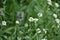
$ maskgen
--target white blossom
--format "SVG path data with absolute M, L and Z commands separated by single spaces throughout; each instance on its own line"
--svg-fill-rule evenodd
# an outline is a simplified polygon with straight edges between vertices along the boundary
M 25 23 L 25 27 L 28 27 L 28 23 Z
M 56 23 L 60 24 L 58 23 L 60 23 L 60 19 L 55 19 Z
M 37 15 L 39 16 L 37 17 L 42 17 L 43 15 L 43 14 L 39 12 Z
M 31 22 L 37 22 L 39 20 L 36 18 L 30 17 L 29 20 Z
M 34 18 L 34 22 L 37 22 L 39 20 L 36 18 Z
M 54 6 L 59 7 L 59 4 L 57 3 L 54 4 L 56 5 Z
M 6 21 L 2 21 L 2 25 L 5 25 L 6 27 Z
M 19 21 L 17 19 L 16 24 L 19 24 Z
M 43 29 L 43 30 L 45 33 L 46 34 L 47 33 L 46 29 Z
M 51 0 L 47 0 L 49 5 L 52 5 L 52 1 Z
M 56 18 L 57 18 L 57 14 L 53 14 L 53 17 Z
M 41 33 L 41 32 L 40 28 L 37 28 L 36 31 L 37 33 Z
M 27 19 L 31 22 L 35 21 L 34 20 L 33 17 L 29 17 L 31 18 Z

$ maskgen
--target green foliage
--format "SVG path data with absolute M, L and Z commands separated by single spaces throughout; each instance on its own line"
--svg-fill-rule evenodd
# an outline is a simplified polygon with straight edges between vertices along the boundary
M 54 4 L 59 1 L 56 0 L 52 0 L 52 5 L 47 3 L 49 2 L 46 0 L 2 0 L 4 1 L 1 0 L 0 3 L 0 40 L 60 40 L 60 3 L 58 6 L 58 4 L 56 5 Z

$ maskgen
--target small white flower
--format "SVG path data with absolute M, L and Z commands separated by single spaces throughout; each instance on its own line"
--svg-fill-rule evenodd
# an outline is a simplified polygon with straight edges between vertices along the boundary
M 19 24 L 19 21 L 16 21 L 16 24 Z
M 56 5 L 54 6 L 59 7 L 59 4 L 57 3 L 54 4 Z
M 37 22 L 39 20 L 36 18 L 34 18 L 34 22 Z
M 47 33 L 46 29 L 43 29 L 43 30 L 45 33 L 46 34 Z
M 36 31 L 37 33 L 41 33 L 41 32 L 40 28 L 37 28 Z
M 40 39 L 43 40 L 47 40 L 45 37 L 44 39 Z
M 25 27 L 28 27 L 28 23 L 25 23 Z
M 60 23 L 60 19 L 55 19 L 56 23 L 60 24 L 58 23 Z
M 39 16 L 37 17 L 42 17 L 43 15 L 43 14 L 39 12 L 37 15 Z
M 5 25 L 6 27 L 6 21 L 2 21 L 2 25 Z
M 36 18 L 30 17 L 29 20 L 31 22 L 37 22 L 39 20 Z
M 34 20 L 33 17 L 29 17 L 31 18 L 27 19 L 31 22 L 35 21 Z
M 57 18 L 57 14 L 53 14 L 53 17 L 56 18 Z
M 52 1 L 51 0 L 47 0 L 49 5 L 52 5 Z

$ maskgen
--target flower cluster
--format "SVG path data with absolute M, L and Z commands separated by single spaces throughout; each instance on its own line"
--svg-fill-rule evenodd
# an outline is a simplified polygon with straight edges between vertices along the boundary
M 30 17 L 28 20 L 31 22 L 37 22 L 39 20 L 36 18 Z
M 57 19 L 57 14 L 53 14 L 53 18 L 54 17 L 57 24 L 58 24 L 58 29 L 60 24 L 60 19 L 58 17 Z

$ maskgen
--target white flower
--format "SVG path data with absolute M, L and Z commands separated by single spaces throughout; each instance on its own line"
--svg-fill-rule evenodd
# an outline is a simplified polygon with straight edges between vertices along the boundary
M 47 33 L 46 29 L 43 29 L 43 30 L 45 33 L 46 34 Z
M 36 18 L 34 18 L 34 22 L 37 22 L 39 20 Z
M 28 27 L 28 23 L 25 23 L 25 27 Z
M 56 23 L 60 24 L 58 23 L 60 23 L 60 19 L 55 19 Z
M 19 21 L 16 21 L 16 24 L 19 24 Z
M 59 7 L 59 4 L 57 3 L 54 4 L 56 5 L 54 6 Z
M 56 18 L 57 18 L 57 14 L 53 14 L 53 17 Z
M 52 1 L 51 0 L 47 0 L 49 5 L 52 5 Z
M 40 39 L 43 40 L 47 40 L 45 37 L 44 39 Z
M 41 33 L 41 32 L 40 28 L 37 28 L 36 31 L 37 33 Z
M 39 12 L 37 15 L 39 16 L 37 17 L 42 17 L 43 16 L 42 13 Z
M 33 17 L 29 17 L 31 18 L 27 19 L 31 22 L 35 21 L 34 20 Z
M 36 18 L 30 17 L 29 20 L 31 22 L 37 22 L 39 20 Z
M 6 27 L 6 21 L 2 21 L 2 25 L 5 25 Z

